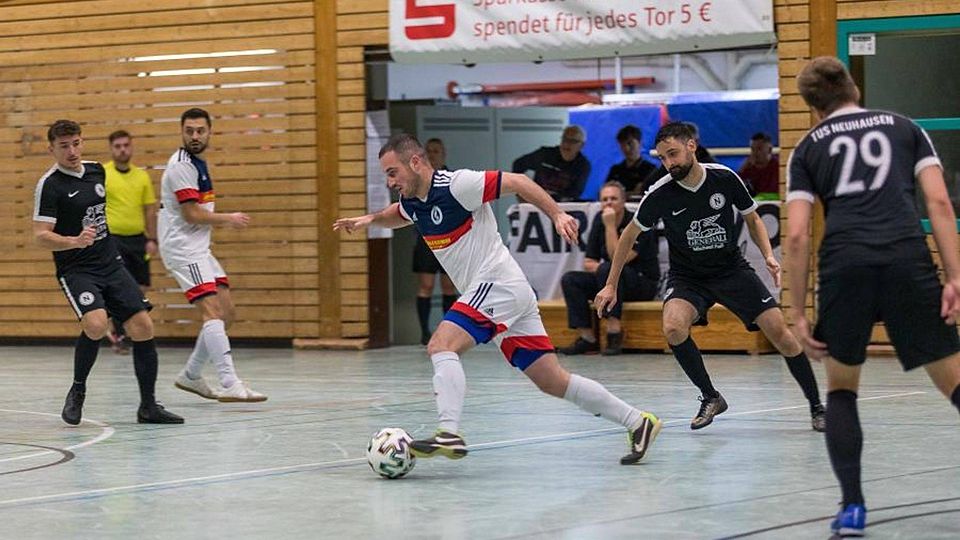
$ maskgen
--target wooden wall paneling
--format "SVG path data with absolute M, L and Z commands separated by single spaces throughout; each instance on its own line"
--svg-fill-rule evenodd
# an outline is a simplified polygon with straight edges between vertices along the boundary
M 74 118 L 84 125 L 85 158 L 107 159 L 106 135 L 121 126 L 135 134 L 135 162 L 147 168 L 156 184 L 169 156 L 179 144 L 179 113 L 194 102 L 214 115 L 214 135 L 207 157 L 217 188 L 219 209 L 248 211 L 253 217 L 253 226 L 246 231 L 217 230 L 213 247 L 235 286 L 239 317 L 231 336 L 271 338 L 319 337 L 321 289 L 329 284 L 320 275 L 321 234 L 317 189 L 318 112 L 314 0 L 209 0 L 201 6 L 192 0 L 168 0 L 147 5 L 117 0 L 60 1 L 4 2 L 0 35 L 0 163 L 10 175 L 1 188 L 0 224 L 8 231 L 0 245 L 0 336 L 75 336 L 77 324 L 56 284 L 50 253 L 32 245 L 31 220 L 35 181 L 51 164 L 45 141 L 46 125 L 56 117 Z M 156 288 L 152 292 L 158 336 L 191 338 L 196 334 L 199 318 L 158 261 L 153 267 Z M 145 60 L 139 57 L 257 49 L 255 55 Z M 185 70 L 161 76 L 160 70 Z M 59 39 L 49 40 L 52 27 Z

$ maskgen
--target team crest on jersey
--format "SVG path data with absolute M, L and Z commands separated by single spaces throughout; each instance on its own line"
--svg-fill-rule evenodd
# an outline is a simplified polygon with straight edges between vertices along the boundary
M 720 193 L 715 193 L 710 196 L 709 201 L 710 206 L 714 209 L 717 210 L 721 209 L 724 205 L 725 201 L 724 195 Z
M 100 197 L 104 197 L 105 195 L 105 189 L 103 184 L 98 183 L 96 184 L 95 185 L 95 190 L 96 194 Z
M 91 305 L 94 301 L 94 295 L 88 291 L 83 291 L 78 297 L 78 301 L 81 305 L 86 306 Z
M 435 225 L 439 225 L 443 219 L 443 214 L 440 208 L 434 205 L 431 209 L 431 220 Z
M 410 215 L 411 219 L 412 222 L 416 223 L 418 220 L 417 214 L 415 212 Z
M 721 214 L 717 214 L 707 218 L 692 221 L 686 235 L 689 247 L 694 251 L 703 251 L 722 248 L 726 245 L 728 236 L 726 230 L 720 225 L 716 223 Z

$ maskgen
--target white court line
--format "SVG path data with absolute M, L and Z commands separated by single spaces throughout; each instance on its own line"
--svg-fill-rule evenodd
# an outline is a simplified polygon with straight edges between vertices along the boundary
M 237 479 L 271 473 L 304 470 L 321 467 L 361 463 L 367 458 L 361 457 L 330 461 L 309 463 L 205 476 L 105 488 L 12 499 L 0 500 L 0 507 L 26 503 L 58 500 L 81 496 L 96 496 L 135 491 L 140 489 L 179 486 L 187 487 L 191 484 L 214 480 Z M 599 434 L 621 431 L 625 428 L 619 427 L 564 433 L 560 434 L 496 441 L 471 445 L 473 449 L 489 448 L 498 446 L 545 440 L 568 438 L 572 436 Z M 739 416 L 802 408 L 807 405 L 793 406 L 732 413 L 725 416 Z M 887 395 L 861 399 L 861 401 L 894 398 L 922 394 L 927 392 L 913 392 Z M 664 424 L 686 422 L 686 420 L 674 420 Z
M 101 432 L 98 436 L 74 445 L 65 447 L 63 450 L 74 450 L 93 445 L 109 438 L 115 433 L 115 429 L 107 424 L 99 421 L 83 417 L 81 421 L 101 427 Z M 58 453 L 50 450 L 19 456 L 0 459 L 0 463 L 28 459 Z M 6 409 L 0 409 L 0 412 L 4 412 L 48 416 L 60 418 L 60 415 L 51 413 L 31 411 Z

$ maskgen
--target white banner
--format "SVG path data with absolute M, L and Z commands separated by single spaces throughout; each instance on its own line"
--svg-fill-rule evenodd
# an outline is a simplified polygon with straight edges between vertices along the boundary
M 564 273 L 573 270 L 583 270 L 584 254 L 590 226 L 601 207 L 599 202 L 584 203 L 560 203 L 561 208 L 580 222 L 580 246 L 571 246 L 562 240 L 556 232 L 550 219 L 531 204 L 512 205 L 508 210 L 509 223 L 508 248 L 521 267 L 540 300 L 562 299 L 561 280 Z M 779 298 L 780 288 L 775 287 L 759 250 L 750 238 L 748 229 L 744 226 L 739 229 L 738 244 L 740 250 L 772 294 Z M 780 201 L 758 201 L 758 213 L 766 226 L 776 259 L 782 260 L 779 233 Z M 669 267 L 667 241 L 661 236 L 659 243 L 659 260 L 662 278 L 666 276 Z M 636 203 L 628 203 L 627 211 L 633 213 L 636 208 Z
M 566 59 L 659 54 L 733 48 L 775 43 L 772 0 L 565 0 L 390 0 L 390 47 L 393 58 L 398 62 L 419 63 L 463 63 Z

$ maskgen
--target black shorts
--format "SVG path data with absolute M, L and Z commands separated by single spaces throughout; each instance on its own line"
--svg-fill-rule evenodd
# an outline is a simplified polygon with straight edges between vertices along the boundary
M 846 365 L 861 365 L 865 359 L 874 324 L 882 320 L 904 370 L 909 370 L 946 357 L 960 351 L 960 339 L 955 326 L 949 325 L 940 317 L 942 287 L 937 277 L 936 268 L 930 259 L 903 262 L 882 266 L 855 266 L 838 270 L 826 276 L 820 276 L 817 294 L 818 321 L 814 331 L 815 338 L 826 343 L 831 357 Z
M 152 306 L 142 293 L 139 286 L 124 266 L 117 265 L 114 270 L 104 275 L 86 272 L 72 272 L 59 277 L 60 286 L 79 320 L 85 313 L 98 309 L 106 309 L 109 315 L 123 322 L 139 312 L 152 310 Z
M 146 256 L 146 248 L 145 250 L 146 238 L 142 233 L 141 235 L 129 236 L 112 235 L 115 239 L 118 250 L 122 258 L 123 263 L 138 284 L 149 287 L 151 283 L 149 261 Z
M 433 252 L 426 244 L 422 237 L 418 234 L 413 256 L 413 273 L 421 273 L 434 274 L 438 272 L 446 274 Z
M 769 291 L 751 267 L 737 267 L 734 271 L 717 276 L 706 278 L 695 278 L 670 274 L 667 280 L 667 286 L 664 296 L 664 302 L 674 298 L 681 298 L 691 303 L 697 309 L 698 317 L 694 324 L 704 326 L 708 325 L 707 312 L 716 303 L 723 305 L 736 315 L 744 324 L 748 331 L 759 331 L 756 320 L 763 312 L 779 306 L 776 298 Z

